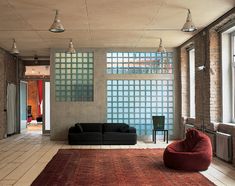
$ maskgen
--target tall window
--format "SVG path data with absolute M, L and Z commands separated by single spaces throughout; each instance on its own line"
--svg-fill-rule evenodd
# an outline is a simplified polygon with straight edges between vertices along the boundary
M 233 113 L 232 117 L 233 115 L 233 122 L 235 122 L 235 33 L 234 31 L 231 35 L 231 56 L 232 66 L 231 64 L 232 68 L 232 99 L 233 105 L 232 107 Z
M 231 122 L 235 122 L 235 31 L 235 27 L 226 31 L 221 34 L 222 42 L 222 64 L 221 62 L 222 68 L 222 122 L 226 122 L 230 123 Z M 230 30 L 232 29 L 233 31 Z
M 189 81 L 190 87 L 190 117 L 195 117 L 195 51 L 196 50 L 193 49 L 189 50 L 189 69 L 190 83 Z

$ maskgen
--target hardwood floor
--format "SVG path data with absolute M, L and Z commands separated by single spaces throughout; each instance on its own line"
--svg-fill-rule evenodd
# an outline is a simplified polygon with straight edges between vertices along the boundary
M 66 143 L 68 142 L 60 141 L 50 141 L 49 136 L 43 136 L 37 131 L 25 132 L 27 133 L 12 136 L 6 139 L 0 140 L 0 186 L 10 185 L 25 186 L 29 186 L 37 176 L 60 148 L 78 148 L 82 149 L 89 148 L 103 149 L 126 148 L 164 148 L 167 144 L 158 140 L 156 145 L 148 141 L 147 143 L 140 141 L 134 146 L 124 145 L 97 145 L 75 146 L 71 146 Z M 213 162 L 207 171 L 200 172 L 205 176 L 217 185 L 230 186 L 235 186 L 235 167 L 220 160 L 216 158 L 213 158 Z

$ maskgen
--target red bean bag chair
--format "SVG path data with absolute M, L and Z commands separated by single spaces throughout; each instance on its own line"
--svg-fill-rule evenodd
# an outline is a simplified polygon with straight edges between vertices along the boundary
M 195 129 L 189 129 L 186 134 L 186 139 L 179 141 L 174 142 L 167 146 L 165 150 L 163 155 L 163 159 L 165 166 L 169 167 L 169 168 L 188 171 L 200 171 L 207 170 L 212 160 L 212 147 L 211 142 L 208 136 L 207 136 L 203 133 Z

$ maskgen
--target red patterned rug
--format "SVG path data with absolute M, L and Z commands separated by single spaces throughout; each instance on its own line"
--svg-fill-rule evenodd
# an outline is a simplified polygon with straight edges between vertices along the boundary
M 215 185 L 198 172 L 186 172 L 169 169 L 164 166 L 162 158 L 163 154 L 163 149 L 132 149 L 110 150 L 96 150 L 88 149 L 90 150 L 81 149 L 60 149 L 37 178 L 35 180 L 32 184 L 34 186 L 79 186 L 77 185 L 84 186 L 90 185 L 95 186 L 103 185 L 101 186 L 122 186 L 126 185 L 131 186 L 131 185 L 140 186 L 150 186 L 155 185 L 166 186 L 170 185 L 175 186 L 189 185 L 192 186 L 204 186 Z

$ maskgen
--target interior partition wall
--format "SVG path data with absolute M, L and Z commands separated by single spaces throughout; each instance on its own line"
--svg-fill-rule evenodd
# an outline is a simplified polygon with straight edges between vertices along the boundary
M 161 115 L 165 116 L 165 128 L 169 130 L 169 135 L 173 134 L 174 120 L 174 82 L 173 53 L 171 52 L 164 53 L 146 52 L 109 52 L 106 54 L 107 70 L 107 122 L 112 123 L 126 123 L 136 128 L 138 136 L 148 136 L 152 134 L 152 116 L 157 115 Z

